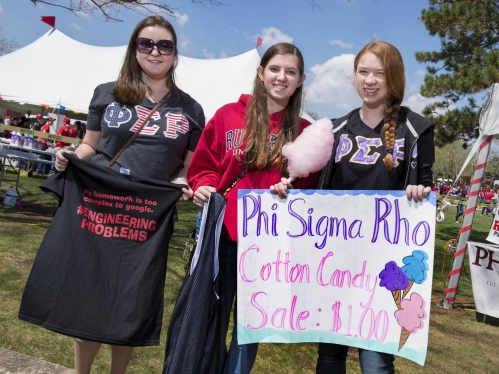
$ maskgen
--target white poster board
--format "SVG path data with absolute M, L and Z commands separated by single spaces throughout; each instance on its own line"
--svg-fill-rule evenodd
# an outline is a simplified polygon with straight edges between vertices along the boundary
M 259 342 L 331 342 L 400 355 L 423 365 L 426 357 L 432 283 L 436 200 L 434 192 L 423 202 L 408 201 L 404 191 L 334 191 L 292 190 L 286 199 L 282 199 L 266 190 L 238 190 L 238 305 L 238 340 L 240 344 Z
M 468 242 L 468 251 L 472 281 L 473 294 L 477 311 L 486 315 L 499 318 L 499 246 L 481 243 Z

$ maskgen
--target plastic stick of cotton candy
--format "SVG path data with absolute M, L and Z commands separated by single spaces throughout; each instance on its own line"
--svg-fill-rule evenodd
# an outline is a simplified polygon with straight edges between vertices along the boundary
M 334 135 L 332 131 L 332 123 L 330 119 L 326 118 L 322 118 L 314 122 L 303 130 L 303 132 L 297 137 L 295 141 L 285 144 L 282 149 L 282 153 L 288 160 L 288 170 L 290 177 L 287 182 L 291 184 L 294 179 L 306 177 L 311 173 L 321 170 L 327 163 L 330 159 L 334 141 Z

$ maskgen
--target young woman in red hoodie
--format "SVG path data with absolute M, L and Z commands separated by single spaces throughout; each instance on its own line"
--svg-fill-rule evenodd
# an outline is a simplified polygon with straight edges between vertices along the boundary
M 267 188 L 280 182 L 283 176 L 287 177 L 287 160 L 281 154 L 282 146 L 288 142 L 293 141 L 310 122 L 300 118 L 303 90 L 303 83 L 306 77 L 304 73 L 304 61 L 301 53 L 294 45 L 287 43 L 279 43 L 270 47 L 262 57 L 260 65 L 257 69 L 252 96 L 242 94 L 238 102 L 228 104 L 219 109 L 205 127 L 193 157 L 188 174 L 189 183 L 195 191 L 193 201 L 198 207 L 202 207 L 212 192 L 222 193 L 237 180 L 232 189 L 225 195 L 227 202 L 219 250 L 222 328 L 221 335 L 221 358 L 220 365 L 223 373 L 249 373 L 256 358 L 258 344 L 239 345 L 237 341 L 236 322 L 234 326 L 231 345 L 228 354 L 225 343 L 232 305 L 236 291 L 237 277 L 236 265 L 237 255 L 237 194 L 239 189 L 258 189 Z M 295 182 L 294 188 L 315 188 L 318 181 L 318 173 Z M 234 320 L 238 320 L 236 307 L 234 313 Z

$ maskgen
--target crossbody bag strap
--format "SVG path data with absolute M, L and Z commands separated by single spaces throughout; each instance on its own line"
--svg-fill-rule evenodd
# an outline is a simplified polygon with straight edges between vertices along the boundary
M 133 135 L 107 165 L 107 168 L 110 168 L 120 156 L 128 147 L 138 135 L 149 120 L 153 114 L 159 107 L 162 104 L 166 101 L 169 96 L 170 96 L 171 92 L 168 92 L 159 102 L 158 101 L 152 110 L 151 110 L 145 119 L 137 130 Z
M 223 194 L 223 196 L 227 195 L 230 190 L 242 179 L 247 172 L 246 170 L 243 170 L 238 176 L 232 183 L 232 184 L 227 187 Z

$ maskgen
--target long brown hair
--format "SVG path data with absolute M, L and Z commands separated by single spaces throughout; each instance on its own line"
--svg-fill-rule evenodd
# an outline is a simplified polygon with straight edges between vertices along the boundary
M 252 97 L 246 112 L 245 127 L 245 140 L 244 159 L 242 163 L 242 167 L 249 171 L 254 170 L 271 169 L 278 165 L 280 174 L 287 177 L 287 159 L 282 156 L 281 151 L 283 145 L 296 139 L 299 130 L 301 106 L 303 97 L 303 83 L 299 86 L 290 98 L 284 114 L 283 123 L 274 147 L 270 150 L 270 155 L 267 151 L 270 126 L 267 97 L 267 92 L 263 83 L 258 74 L 255 76 Z M 279 54 L 290 54 L 297 57 L 299 75 L 300 79 L 304 72 L 304 59 L 299 49 L 291 43 L 278 43 L 270 47 L 264 54 L 261 59 L 260 65 L 264 71 L 271 58 Z
M 366 45 L 356 56 L 354 62 L 354 72 L 356 72 L 360 58 L 366 53 L 371 53 L 378 57 L 383 66 L 385 79 L 387 88 L 387 96 L 385 101 L 384 124 L 382 129 L 384 137 L 387 154 L 383 160 L 385 167 L 389 173 L 393 172 L 394 166 L 394 162 L 392 154 L 394 146 L 396 128 L 398 120 L 398 115 L 404 95 L 405 83 L 405 71 L 403 61 L 400 53 L 398 49 L 390 43 L 380 40 L 376 40 Z
M 173 26 L 161 16 L 149 16 L 138 23 L 133 31 L 129 40 L 124 60 L 118 79 L 115 84 L 113 92 L 114 97 L 120 104 L 136 105 L 141 103 L 147 92 L 152 95 L 152 91 L 142 80 L 142 70 L 137 60 L 136 55 L 137 48 L 136 41 L 141 31 L 147 27 L 160 27 L 169 31 L 172 35 L 174 46 L 174 63 L 167 73 L 166 87 L 173 93 L 180 97 L 181 95 L 179 90 L 175 83 L 174 72 L 178 62 L 177 41 L 177 37 Z

